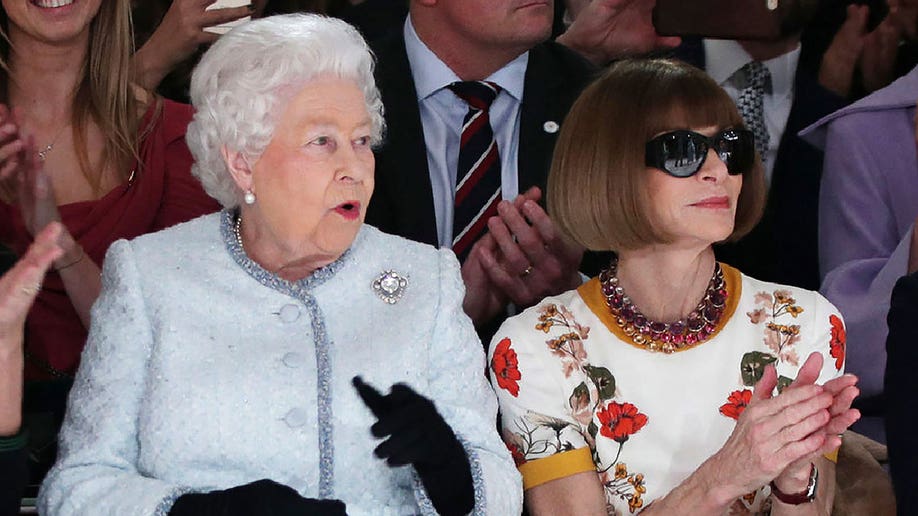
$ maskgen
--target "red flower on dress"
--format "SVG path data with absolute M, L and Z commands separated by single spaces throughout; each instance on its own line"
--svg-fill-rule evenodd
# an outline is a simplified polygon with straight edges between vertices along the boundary
M 527 462 L 523 453 L 519 446 L 505 441 L 505 445 L 510 452 L 515 464 L 517 467 Z
M 645 414 L 639 413 L 637 408 L 633 404 L 629 403 L 620 404 L 616 402 L 610 402 L 605 408 L 597 412 L 597 416 L 601 424 L 600 431 L 603 436 L 610 438 L 617 442 L 623 443 L 628 440 L 629 436 L 637 432 L 647 424 L 648 418 Z
M 753 392 L 747 388 L 743 390 L 733 391 L 728 397 L 728 402 L 719 408 L 720 413 L 733 419 L 737 420 L 748 405 L 750 404 Z
M 833 314 L 828 318 L 831 325 L 830 356 L 836 358 L 835 364 L 836 370 L 841 370 L 845 360 L 846 340 L 846 330 L 842 321 L 838 316 Z
M 499 387 L 506 390 L 516 398 L 519 392 L 519 386 L 517 382 L 521 379 L 521 374 L 518 368 L 518 360 L 516 352 L 510 348 L 511 342 L 509 338 L 503 338 L 498 344 L 494 351 L 490 365 L 496 379 Z

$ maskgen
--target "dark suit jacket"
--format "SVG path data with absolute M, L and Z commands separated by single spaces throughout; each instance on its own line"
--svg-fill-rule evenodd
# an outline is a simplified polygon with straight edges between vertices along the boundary
M 886 395 L 886 432 L 891 474 L 896 495 L 898 515 L 918 515 L 918 440 L 915 435 L 918 424 L 917 400 L 918 396 L 918 323 L 918 272 L 899 279 L 893 291 L 888 319 L 889 331 L 887 342 L 887 361 L 884 391 Z
M 434 245 L 438 244 L 435 214 L 424 138 L 416 92 L 409 65 L 402 32 L 398 31 L 373 46 L 378 59 L 376 79 L 382 94 L 388 130 L 384 143 L 376 152 L 376 185 L 372 201 L 369 206 L 366 221 L 383 231 Z M 542 126 L 547 121 L 562 122 L 572 103 L 592 77 L 594 70 L 586 61 L 559 44 L 548 42 L 534 47 L 530 52 L 524 85 L 524 96 L 521 105 L 518 163 L 519 188 L 521 192 L 535 185 L 544 189 L 557 133 L 547 133 Z
M 819 288 L 818 258 L 817 249 L 818 196 L 823 160 L 822 152 L 796 136 L 799 131 L 845 105 L 845 101 L 820 86 L 816 78 L 819 71 L 798 66 L 795 82 L 795 96 L 785 130 L 782 136 L 775 162 L 768 200 L 763 218 L 753 231 L 738 242 L 716 246 L 718 259 L 734 266 L 754 278 L 816 290 Z M 705 69 L 705 59 L 702 41 L 697 38 L 685 38 L 673 56 Z

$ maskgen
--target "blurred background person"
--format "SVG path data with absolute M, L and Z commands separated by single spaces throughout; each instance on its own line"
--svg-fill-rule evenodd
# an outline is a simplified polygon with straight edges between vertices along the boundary
M 483 374 L 484 356 L 470 320 L 463 313 L 460 268 L 453 254 L 383 233 L 362 222 L 375 185 L 373 148 L 383 132 L 382 105 L 373 78 L 371 53 L 356 30 L 339 20 L 312 15 L 287 15 L 252 21 L 222 36 L 207 52 L 195 72 L 191 92 L 197 111 L 187 137 L 196 159 L 194 173 L 225 210 L 155 234 L 114 244 L 106 259 L 103 295 L 94 308 L 92 334 L 71 397 L 61 439 L 61 457 L 41 487 L 39 511 L 50 516 L 91 512 L 248 515 L 271 514 L 520 514 L 521 486 L 507 450 L 495 430 L 496 399 Z
M 880 442 L 885 442 L 883 431 L 883 376 L 887 361 L 885 353 L 887 334 L 886 316 L 894 283 L 909 270 L 910 247 L 918 214 L 918 158 L 916 153 L 914 121 L 918 96 L 918 66 L 908 74 L 886 87 L 825 118 L 805 132 L 804 136 L 825 149 L 826 156 L 819 199 L 819 251 L 822 280 L 820 291 L 837 306 L 845 318 L 852 345 L 848 357 L 849 369 L 860 377 L 863 397 L 857 401 L 866 416 L 854 429 Z

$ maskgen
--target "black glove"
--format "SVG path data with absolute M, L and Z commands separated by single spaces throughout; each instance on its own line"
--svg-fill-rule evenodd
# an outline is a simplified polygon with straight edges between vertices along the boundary
M 402 383 L 393 386 L 389 394 L 384 396 L 358 376 L 353 378 L 353 383 L 360 397 L 379 420 L 370 428 L 375 437 L 389 437 L 375 449 L 375 455 L 386 460 L 389 466 L 413 465 L 424 485 L 428 495 L 439 513 L 446 516 L 467 514 L 474 508 L 474 490 L 469 460 L 463 447 L 450 427 L 436 409 L 433 402 Z
M 301 516 L 305 514 L 313 516 L 346 516 L 346 508 L 344 503 L 338 500 L 320 500 L 303 498 L 292 488 L 268 479 L 263 479 L 245 485 L 206 493 L 191 493 L 182 495 L 178 498 L 169 512 L 169 516 Z

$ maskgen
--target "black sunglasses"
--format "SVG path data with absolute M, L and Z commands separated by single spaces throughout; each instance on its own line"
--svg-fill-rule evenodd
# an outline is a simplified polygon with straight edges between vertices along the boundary
M 729 175 L 739 175 L 751 170 L 755 162 L 755 145 L 753 132 L 745 129 L 728 129 L 709 137 L 693 131 L 683 130 L 676 130 L 659 135 L 648 142 L 645 151 L 645 166 L 657 168 L 675 177 L 685 178 L 696 174 L 702 167 L 707 157 L 709 148 L 713 148 L 722 161 L 726 164 Z

